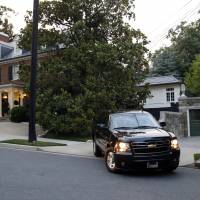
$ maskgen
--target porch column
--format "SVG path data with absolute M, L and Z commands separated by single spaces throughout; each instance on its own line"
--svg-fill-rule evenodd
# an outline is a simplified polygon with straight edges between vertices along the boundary
M 12 109 L 14 104 L 13 103 L 13 90 L 11 89 L 8 93 L 8 99 L 10 111 Z
M 23 107 L 23 94 L 24 93 L 20 92 L 20 103 L 19 101 L 21 107 L 22 105 Z
M 0 91 L 0 117 L 2 117 L 2 93 Z

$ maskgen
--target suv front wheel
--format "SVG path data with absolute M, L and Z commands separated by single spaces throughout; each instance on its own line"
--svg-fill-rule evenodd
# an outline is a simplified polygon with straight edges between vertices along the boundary
M 109 171 L 114 173 L 117 172 L 116 164 L 114 158 L 114 154 L 112 150 L 110 149 L 106 152 L 105 157 L 105 162 L 106 166 Z

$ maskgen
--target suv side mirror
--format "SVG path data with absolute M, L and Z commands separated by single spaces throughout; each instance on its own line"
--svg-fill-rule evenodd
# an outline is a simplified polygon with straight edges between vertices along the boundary
M 160 126 L 163 127 L 167 126 L 166 125 L 166 122 L 160 122 Z
M 97 127 L 103 129 L 107 129 L 109 127 L 105 124 L 104 124 L 100 123 L 102 124 L 97 124 Z

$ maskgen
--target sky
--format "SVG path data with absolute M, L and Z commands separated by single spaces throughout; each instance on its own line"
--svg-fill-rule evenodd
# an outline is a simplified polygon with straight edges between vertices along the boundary
M 174 28 L 182 21 L 193 21 L 200 17 L 197 10 L 200 10 L 200 0 L 135 0 L 135 8 L 136 20 L 130 23 L 135 28 L 139 28 L 148 38 L 151 42 L 148 47 L 149 47 L 151 51 L 154 51 L 162 46 L 166 46 L 170 44 L 165 38 L 170 28 Z M 19 32 L 20 28 L 24 27 L 24 16 L 27 10 L 32 10 L 33 4 L 33 0 L 0 0 L 0 5 L 4 5 L 13 9 L 16 11 L 16 15 L 12 17 L 11 22 L 14 24 L 15 32 Z

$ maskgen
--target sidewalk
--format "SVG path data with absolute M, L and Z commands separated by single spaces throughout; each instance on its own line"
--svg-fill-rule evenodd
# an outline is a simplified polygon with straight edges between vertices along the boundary
M 38 141 L 51 142 L 66 144 L 68 146 L 40 147 L 41 150 L 48 152 L 65 154 L 69 154 L 82 156 L 93 157 L 93 149 L 92 142 L 82 142 L 70 141 L 62 140 L 50 139 L 38 137 Z M 0 122 L 0 141 L 12 139 L 27 139 L 28 137 L 28 124 L 26 123 L 19 123 L 19 124 L 8 122 Z M 196 153 L 200 153 L 200 137 L 192 137 L 188 138 L 183 138 L 179 139 L 181 150 L 180 166 L 191 164 L 193 163 L 193 154 Z M 37 126 L 37 131 L 41 131 L 39 126 Z
M 80 142 L 74 141 L 60 140 L 54 139 L 42 138 L 38 135 L 38 141 L 40 141 L 56 143 L 66 144 L 68 146 L 64 146 L 44 147 L 40 147 L 41 150 L 54 153 L 69 154 L 93 157 L 93 149 L 92 142 Z M 0 122 L 0 141 L 15 139 L 27 139 L 28 137 L 28 123 L 20 123 L 4 122 Z M 36 125 L 36 130 L 38 134 L 42 134 L 42 131 L 40 127 Z
M 194 162 L 193 155 L 195 153 L 200 153 L 200 137 L 196 136 L 198 137 L 193 137 L 183 138 L 179 139 L 181 150 L 181 155 L 180 162 L 181 160 L 180 164 L 183 165 L 188 165 L 193 163 Z

